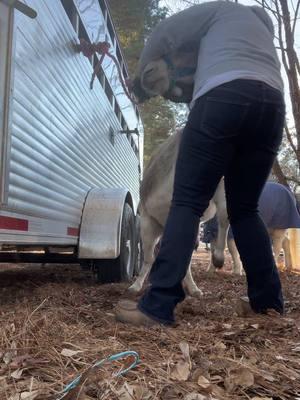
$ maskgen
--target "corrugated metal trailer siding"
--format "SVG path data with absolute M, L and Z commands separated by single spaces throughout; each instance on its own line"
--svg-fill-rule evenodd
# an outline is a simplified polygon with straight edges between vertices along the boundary
M 30 20 L 16 11 L 15 29 L 16 39 L 12 114 L 11 151 L 9 169 L 8 208 L 26 214 L 64 221 L 73 224 L 79 224 L 84 198 L 88 189 L 92 187 L 127 187 L 134 194 L 136 203 L 138 200 L 138 160 L 125 135 L 116 133 L 114 146 L 110 140 L 110 126 L 118 133 L 120 125 L 98 80 L 95 80 L 94 91 L 89 89 L 92 68 L 89 60 L 79 54 L 74 54 L 72 43 L 76 41 L 76 36 L 59 0 L 38 0 L 28 2 L 38 13 L 37 20 Z

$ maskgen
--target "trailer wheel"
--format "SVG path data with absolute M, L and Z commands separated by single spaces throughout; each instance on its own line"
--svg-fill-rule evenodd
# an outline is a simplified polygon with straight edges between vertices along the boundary
M 140 217 L 138 214 L 136 217 L 135 229 L 136 237 L 136 247 L 135 245 L 136 253 L 135 261 L 134 274 L 137 275 L 138 275 L 142 267 L 143 261 L 143 251 L 141 237 Z
M 97 281 L 101 283 L 126 282 L 131 280 L 134 274 L 136 253 L 135 247 L 136 242 L 134 214 L 132 209 L 129 204 L 125 203 L 123 211 L 121 232 L 120 249 L 120 253 L 119 258 L 107 260 L 98 260 L 94 262 L 97 277 Z

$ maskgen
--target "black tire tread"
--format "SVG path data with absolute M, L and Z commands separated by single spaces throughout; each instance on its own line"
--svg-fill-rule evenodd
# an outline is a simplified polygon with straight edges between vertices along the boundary
M 127 281 L 131 279 L 131 276 L 127 276 L 126 271 L 123 270 L 122 262 L 121 258 L 122 256 L 121 254 L 115 259 L 99 260 L 95 262 L 97 278 L 98 283 L 115 283 Z M 127 237 L 124 238 L 124 232 L 128 229 L 130 229 L 131 224 L 134 224 L 134 216 L 133 211 L 129 204 L 125 203 L 123 211 L 121 233 L 121 241 L 120 245 L 122 250 L 124 240 L 127 240 Z M 135 235 L 133 234 L 132 238 L 133 245 L 134 243 Z

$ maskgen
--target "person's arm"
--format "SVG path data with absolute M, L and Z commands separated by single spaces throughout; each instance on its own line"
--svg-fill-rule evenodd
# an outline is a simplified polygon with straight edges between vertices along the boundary
M 214 1 L 193 6 L 174 15 L 160 22 L 151 34 L 146 43 L 141 55 L 138 66 L 138 74 L 140 74 L 148 63 L 163 57 L 178 50 L 184 46 L 189 45 L 199 46 L 201 39 L 206 33 L 210 26 L 210 24 L 218 8 L 222 6 L 223 2 L 221 1 Z

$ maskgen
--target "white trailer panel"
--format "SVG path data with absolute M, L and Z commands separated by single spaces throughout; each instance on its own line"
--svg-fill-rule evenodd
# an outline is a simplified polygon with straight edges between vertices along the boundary
M 4 166 L 1 176 L 2 182 L 2 202 L 0 216 L 0 241 L 5 244 L 14 241 L 22 243 L 31 243 L 73 244 L 79 227 L 85 198 L 90 188 L 127 188 L 133 196 L 135 209 L 139 198 L 139 167 L 141 163 L 136 150 L 138 139 L 119 133 L 124 127 L 124 121 L 129 129 L 141 128 L 141 123 L 136 114 L 136 110 L 120 89 L 120 85 L 108 67 L 104 71 L 106 82 L 106 91 L 98 78 L 94 83 L 94 89 L 90 91 L 89 84 L 93 69 L 89 59 L 74 51 L 74 44 L 78 42 L 78 36 L 60 0 L 32 0 L 25 2 L 38 12 L 37 18 L 33 20 L 15 10 L 10 25 L 5 26 L 8 33 L 11 28 L 13 47 L 12 57 L 13 63 L 10 96 L 6 96 L 2 110 L 7 106 L 8 111 L 7 115 L 1 112 L 2 143 Z M 1 222 L 1 216 L 29 220 L 27 231 L 20 229 L 5 230 L 6 219 Z M 107 27 L 107 16 L 103 15 L 97 1 L 98 6 L 93 15 Z M 77 16 L 77 23 L 91 35 L 92 31 L 79 12 Z M 0 63 L 0 79 L 9 66 L 9 61 L 6 57 L 6 62 Z M 110 40 L 115 52 L 117 44 L 115 37 L 111 40 L 108 30 L 105 37 Z M 0 42 L 1 57 L 8 49 Z M 113 96 L 107 95 L 112 85 Z M 119 86 L 119 95 L 115 90 Z

